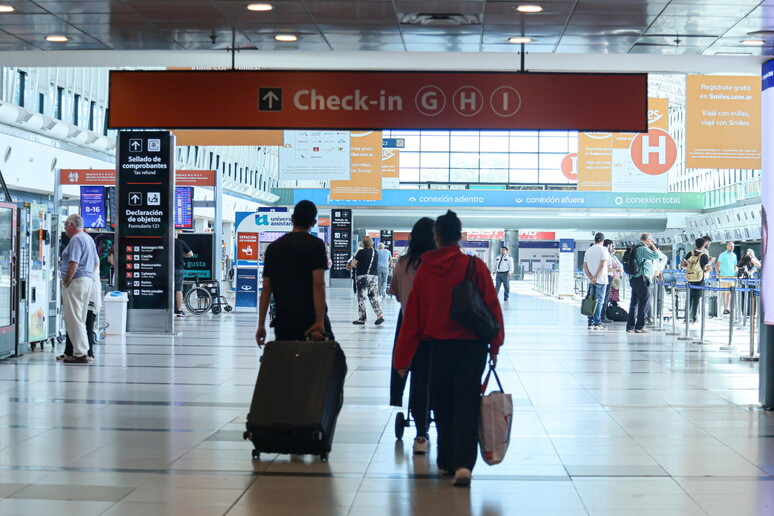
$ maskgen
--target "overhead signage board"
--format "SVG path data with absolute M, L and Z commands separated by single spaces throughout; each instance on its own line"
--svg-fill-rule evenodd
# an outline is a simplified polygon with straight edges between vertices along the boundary
M 80 209 L 85 228 L 106 228 L 106 211 L 105 186 L 80 186 Z
M 127 292 L 129 299 L 127 325 L 128 331 L 143 332 L 163 332 L 168 333 L 172 331 L 173 267 L 174 236 L 173 231 L 174 172 L 174 139 L 168 131 L 127 131 L 118 133 L 117 160 L 118 177 L 116 193 L 118 203 L 117 246 L 117 289 Z
M 394 251 L 394 247 L 393 230 L 380 230 L 380 243 L 384 245 L 385 249 L 389 250 L 391 253 Z
M 60 169 L 60 185 L 95 185 L 114 186 L 116 182 L 116 169 Z M 215 170 L 175 170 L 175 181 L 177 186 L 189 186 L 214 187 L 216 183 L 216 176 L 217 174 Z
M 352 227 L 352 209 L 331 209 L 331 253 L 332 265 L 330 273 L 330 278 L 349 278 L 350 272 L 346 270 L 346 265 L 351 255 Z
M 556 236 L 555 232 L 528 231 L 524 232 L 519 232 L 519 241 L 550 241 L 555 240 Z
M 686 81 L 686 113 L 685 164 L 687 168 L 714 169 L 761 169 L 761 100 L 760 77 L 754 76 L 688 75 Z
M 284 143 L 279 149 L 279 179 L 284 180 L 350 180 L 350 131 L 285 131 Z
M 162 127 L 176 129 L 343 129 L 357 130 L 400 129 L 532 129 L 637 132 L 647 131 L 647 74 L 597 74 L 482 72 L 262 71 L 121 71 L 110 71 L 109 128 Z
M 377 207 L 443 207 L 458 208 L 475 207 L 520 208 L 570 208 L 603 209 L 607 208 L 685 211 L 697 211 L 704 209 L 704 193 L 652 193 L 648 194 L 632 193 L 563 191 L 516 191 L 512 190 L 470 191 L 394 190 L 385 190 L 380 201 L 347 201 L 331 200 L 327 189 L 295 189 L 293 194 L 295 203 L 305 199 L 312 201 L 318 206 Z
M 174 204 L 175 208 L 174 219 L 176 229 L 193 229 L 193 187 L 175 187 L 175 194 Z

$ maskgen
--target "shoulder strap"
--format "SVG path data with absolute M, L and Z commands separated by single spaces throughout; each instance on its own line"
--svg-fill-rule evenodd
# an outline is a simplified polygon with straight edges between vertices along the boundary
M 371 259 L 370 258 L 369 266 L 366 272 L 366 274 L 369 274 L 373 263 L 374 257 L 376 253 L 376 250 L 372 248 Z
M 474 281 L 475 277 L 475 263 L 476 257 L 471 254 L 466 271 L 465 280 L 468 281 Z

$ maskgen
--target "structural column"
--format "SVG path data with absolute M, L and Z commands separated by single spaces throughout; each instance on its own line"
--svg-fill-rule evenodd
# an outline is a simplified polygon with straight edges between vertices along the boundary
M 774 257 L 774 245 L 768 234 L 768 217 L 774 217 L 774 150 L 768 143 L 774 135 L 774 60 L 763 64 L 762 75 L 762 139 L 765 143 L 762 147 L 762 181 L 761 190 L 762 212 L 762 249 L 761 316 L 759 350 L 759 401 L 765 409 L 774 409 L 774 326 Z
M 507 247 L 514 263 L 514 273 L 511 278 L 517 280 L 522 280 L 519 265 L 519 234 L 518 230 L 505 230 L 503 244 Z

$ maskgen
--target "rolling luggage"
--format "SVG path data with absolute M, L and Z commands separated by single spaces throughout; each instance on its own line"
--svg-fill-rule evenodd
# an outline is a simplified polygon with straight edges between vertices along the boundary
M 714 296 L 708 297 L 708 311 L 707 315 L 711 318 L 715 318 L 718 317 L 718 297 Z
M 343 387 L 347 368 L 344 353 L 335 341 L 321 341 L 270 342 L 265 346 L 244 436 L 254 443 L 253 458 L 260 459 L 260 453 L 303 454 L 319 455 L 323 461 L 327 460 L 331 447 L 337 418 L 343 403 Z

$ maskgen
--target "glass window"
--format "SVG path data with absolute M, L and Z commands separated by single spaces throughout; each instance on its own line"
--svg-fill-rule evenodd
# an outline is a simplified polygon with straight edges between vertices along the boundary
M 420 151 L 420 137 L 419 132 L 414 132 L 412 133 L 399 133 L 394 134 L 394 138 L 403 138 L 405 141 L 405 146 L 400 150 L 405 151 Z
M 419 182 L 420 178 L 419 177 L 419 168 L 407 168 L 401 167 L 400 172 L 400 181 L 405 182 Z
M 510 169 L 538 169 L 538 156 L 540 155 L 536 154 L 510 154 Z
M 538 172 L 536 169 L 526 169 L 514 170 L 513 168 L 510 172 L 510 183 L 524 183 L 535 184 L 539 183 Z
M 25 107 L 26 102 L 27 86 L 27 73 L 23 71 L 18 71 L 17 74 L 16 90 L 15 93 L 16 104 L 21 107 Z
M 509 155 L 506 153 L 480 153 L 480 168 L 498 168 L 509 169 Z
M 449 138 L 449 132 L 423 132 L 421 136 L 421 151 L 439 151 L 448 152 L 450 143 Z
M 420 164 L 419 158 L 420 154 L 417 152 L 405 152 L 401 151 L 399 158 L 400 168 L 418 168 Z
M 508 183 L 508 169 L 480 169 L 480 182 L 485 183 Z
M 485 136 L 486 133 L 482 133 L 480 141 L 480 152 L 508 152 L 509 148 L 509 139 L 506 133 L 495 133 L 495 135 L 491 135 Z
M 568 151 L 568 140 L 566 136 L 558 136 L 541 134 L 539 144 L 541 153 L 551 152 L 562 153 L 566 154 Z
M 479 152 L 480 147 L 479 144 L 479 136 L 477 132 L 460 131 L 458 132 L 453 132 L 451 136 L 451 149 L 458 152 Z
M 422 168 L 449 168 L 449 152 L 422 152 L 420 158 L 420 164 Z
M 422 168 L 420 170 L 420 181 L 427 182 L 449 182 L 449 168 L 438 169 Z
M 479 169 L 479 153 L 462 153 L 454 152 L 450 154 L 450 166 L 453 168 L 464 168 Z
M 561 170 L 561 162 L 564 156 L 563 154 L 542 154 L 542 152 L 539 156 L 539 167 L 541 171 L 550 170 Z
M 539 179 L 541 183 L 569 184 L 577 183 L 577 181 L 573 181 L 569 179 L 559 170 L 549 169 L 540 171 Z
M 450 182 L 454 182 L 475 183 L 479 182 L 479 173 L 477 168 L 473 169 L 469 168 L 452 168 L 450 171 Z
M 63 118 L 64 106 L 65 99 L 64 101 L 64 88 L 60 87 L 57 87 L 56 96 L 56 104 L 55 117 L 60 120 L 64 119 Z
M 73 102 L 72 121 L 73 125 L 78 125 L 80 120 L 79 115 L 81 95 L 75 93 Z
M 536 136 L 523 135 L 515 136 L 512 135 L 510 139 L 510 152 L 514 153 L 531 152 L 538 152 L 538 137 Z

